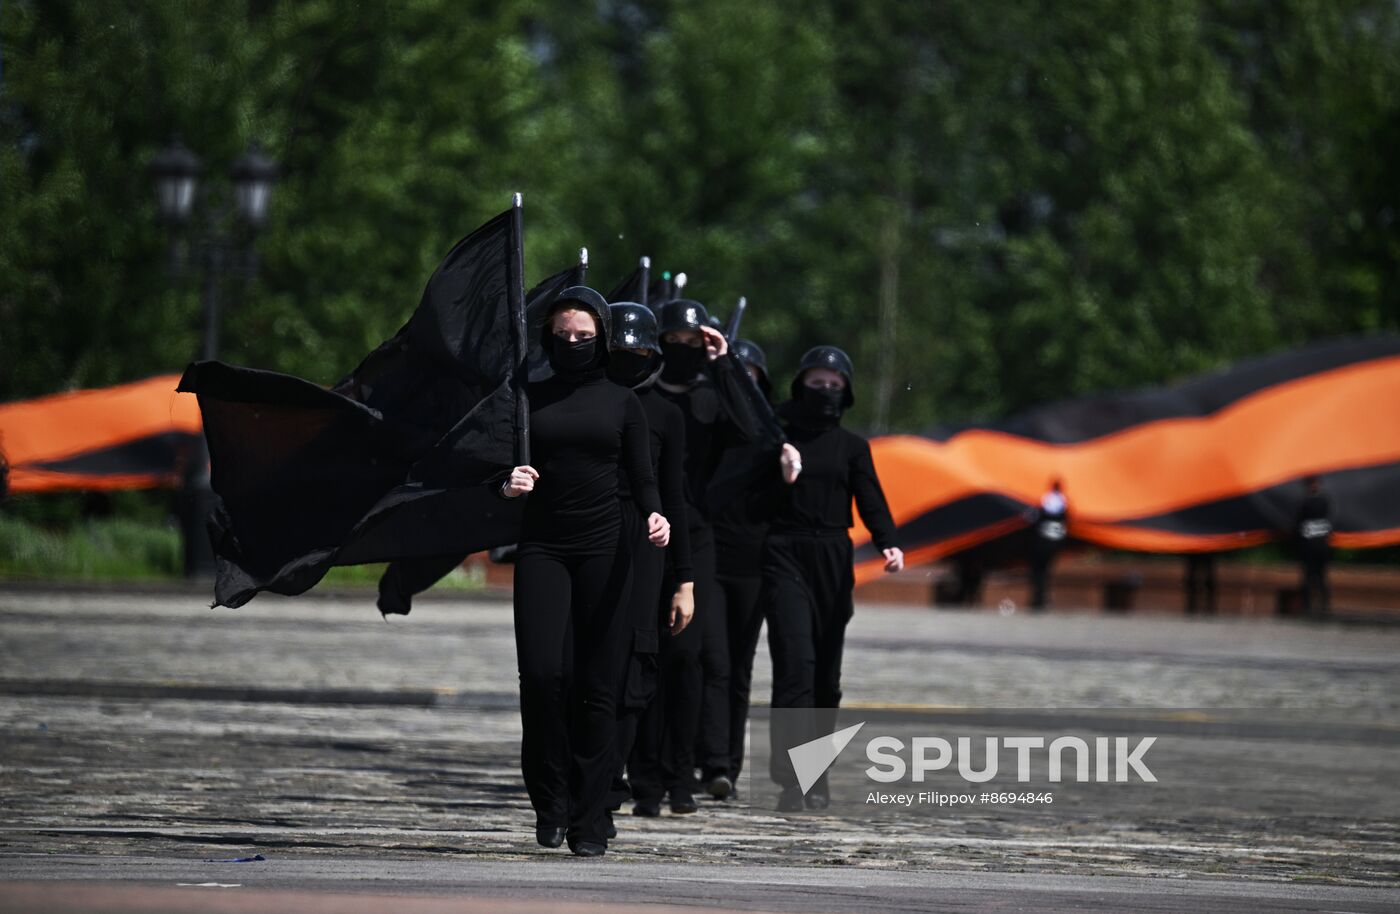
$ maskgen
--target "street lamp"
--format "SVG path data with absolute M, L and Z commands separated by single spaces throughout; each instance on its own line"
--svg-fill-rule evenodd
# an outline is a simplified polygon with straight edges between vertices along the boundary
M 176 137 L 168 147 L 153 158 L 150 171 L 155 182 L 158 207 L 162 218 L 169 226 L 182 226 L 188 222 L 194 206 L 196 189 L 202 166 L 198 158 Z
M 266 224 L 272 188 L 278 173 L 277 165 L 254 144 L 233 163 L 229 171 L 232 197 L 199 187 L 203 164 L 177 137 L 152 159 L 150 168 L 160 217 L 171 231 L 170 268 L 176 276 L 196 274 L 203 279 L 201 360 L 217 358 L 219 331 L 220 294 L 224 278 L 252 279 L 258 266 L 252 239 Z M 179 504 L 186 577 L 209 577 L 216 571 L 213 552 L 204 526 L 217 501 L 210 484 L 207 446 L 203 436 L 187 464 Z
M 231 173 L 234 184 L 236 207 L 238 214 L 245 224 L 254 229 L 261 229 L 265 224 L 272 185 L 278 174 L 277 164 L 262 152 L 258 144 L 254 143 L 247 151 L 234 162 Z

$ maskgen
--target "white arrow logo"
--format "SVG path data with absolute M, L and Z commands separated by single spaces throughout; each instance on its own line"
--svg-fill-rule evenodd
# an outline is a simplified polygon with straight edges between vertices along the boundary
M 799 782 L 799 786 L 804 796 L 816 782 L 831 766 L 865 723 L 862 722 L 852 726 L 791 748 L 788 753 Z

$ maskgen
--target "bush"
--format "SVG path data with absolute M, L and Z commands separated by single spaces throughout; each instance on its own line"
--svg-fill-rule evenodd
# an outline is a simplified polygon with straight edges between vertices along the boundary
M 183 575 L 183 550 L 179 529 L 160 521 L 117 518 L 90 518 L 66 524 L 45 525 L 6 513 L 0 513 L 0 579 L 115 581 L 177 579 Z M 375 587 L 386 566 L 379 564 L 332 568 L 319 586 L 344 587 Z M 457 568 L 436 586 L 456 590 L 476 590 L 484 586 L 484 577 L 479 568 Z
M 170 578 L 182 573 L 182 546 L 178 530 L 158 523 L 112 518 L 85 520 L 64 528 L 50 529 L 13 516 L 0 515 L 0 575 L 13 578 L 100 580 L 129 580 Z

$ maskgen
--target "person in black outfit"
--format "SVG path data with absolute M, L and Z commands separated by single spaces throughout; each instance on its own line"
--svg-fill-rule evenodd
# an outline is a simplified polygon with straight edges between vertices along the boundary
M 1061 482 L 1058 478 L 1051 481 L 1050 489 L 1042 497 L 1039 507 L 1026 512 L 1032 526 L 1029 559 L 1031 574 L 1031 595 L 1030 604 L 1033 611 L 1042 611 L 1046 608 L 1051 567 L 1055 557 L 1063 545 L 1068 532 L 1068 502 L 1064 495 Z
M 1323 618 L 1330 612 L 1330 592 L 1327 576 L 1327 568 L 1331 553 L 1330 543 L 1332 531 L 1329 500 L 1322 490 L 1320 478 L 1311 475 L 1304 480 L 1306 494 L 1298 510 L 1295 529 L 1302 567 L 1302 613 L 1311 618 Z
M 624 518 L 632 518 L 626 541 L 634 544 L 633 585 L 629 601 L 632 632 L 632 654 L 627 668 L 617 730 L 617 757 L 609 812 L 633 796 L 631 786 L 622 775 L 635 743 L 638 718 L 655 696 L 658 671 L 658 620 L 670 635 L 679 634 L 689 623 L 694 611 L 694 587 L 684 498 L 684 418 L 678 408 L 654 390 L 661 366 L 656 319 L 648 307 L 624 301 L 610 305 L 612 321 L 608 377 L 616 383 L 635 391 L 648 421 L 651 460 L 659 483 L 663 512 L 672 525 L 671 541 L 664 554 L 647 546 L 638 511 L 625 509 L 632 502 L 631 489 L 625 476 L 620 481 L 619 490 L 624 502 Z M 673 588 L 663 592 L 663 575 Z M 651 785 L 650 793 L 659 792 L 659 785 Z
M 714 732 L 698 733 L 703 696 L 727 709 L 728 694 L 727 641 L 723 616 L 715 611 L 715 550 L 705 494 L 726 449 L 755 439 L 754 417 L 740 406 L 747 397 L 737 385 L 750 383 L 721 333 L 713 328 L 702 303 L 678 298 L 662 305 L 658 315 L 663 363 L 657 391 L 680 409 L 685 421 L 686 509 L 694 579 L 694 623 L 674 636 L 663 631 L 660 643 L 661 674 L 658 694 L 640 721 L 630 772 L 635 800 L 634 815 L 658 816 L 663 795 L 667 793 L 672 814 L 688 814 L 698 810 L 694 798 L 697 737 L 706 750 L 700 764 L 708 771 L 726 772 L 728 764 L 728 715 L 712 724 Z M 662 592 L 672 590 L 668 581 Z
M 521 693 L 523 775 L 536 817 L 536 838 L 543 846 L 558 847 L 566 838 L 574 854 L 597 857 L 606 851 L 606 800 L 614 768 L 617 697 L 628 657 L 632 630 L 627 612 L 632 546 L 624 540 L 623 508 L 618 496 L 619 468 L 628 475 L 633 500 L 646 517 L 647 537 L 654 546 L 665 546 L 670 536 L 651 467 L 645 414 L 634 394 L 606 379 L 608 308 L 601 295 L 584 286 L 562 291 L 546 318 L 541 340 L 555 375 L 529 386 L 530 436 L 534 466 L 516 466 L 502 486 L 503 498 L 528 495 L 514 577 L 514 615 Z
M 779 408 L 790 443 L 783 445 L 782 480 L 770 486 L 774 501 L 762 562 L 764 596 L 774 677 L 772 704 L 773 709 L 813 709 L 809 714 L 775 716 L 772 737 L 771 778 L 782 788 L 778 811 L 824 808 L 830 803 L 825 774 L 804 796 L 785 749 L 833 731 L 841 697 L 840 678 L 845 629 L 853 615 L 853 549 L 849 534 L 852 498 L 884 559 L 888 574 L 902 570 L 905 559 L 895 539 L 896 529 L 877 476 L 867 440 L 840 427 L 841 414 L 853 403 L 851 360 L 835 347 L 819 346 L 804 355 L 791 388 L 793 399 Z
M 767 519 L 753 497 L 733 499 L 728 508 L 716 513 L 714 528 L 716 548 L 717 611 L 726 617 L 729 651 L 728 770 L 707 779 L 704 787 L 713 796 L 722 799 L 733 795 L 743 764 L 754 658 L 763 623 L 763 612 L 760 600 L 762 576 L 762 549 L 767 530 Z M 757 344 L 741 338 L 734 343 L 733 350 L 765 398 L 771 402 L 771 385 L 768 379 L 765 354 Z M 702 713 L 702 732 L 712 728 L 705 719 L 713 712 L 707 703 Z M 729 459 L 748 460 L 754 456 L 745 451 L 730 454 Z
M 1217 611 L 1217 587 L 1216 558 L 1213 553 L 1191 553 L 1186 556 L 1186 614 L 1191 615 L 1201 613 L 1214 615 Z

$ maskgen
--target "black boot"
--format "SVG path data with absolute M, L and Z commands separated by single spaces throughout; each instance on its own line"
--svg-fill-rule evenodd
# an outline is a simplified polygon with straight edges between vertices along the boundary
M 542 846 L 548 848 L 558 848 L 562 846 L 565 840 L 566 830 L 565 826 L 545 826 L 537 825 L 535 832 L 537 841 Z
M 780 796 L 776 807 L 778 812 L 799 812 L 805 809 L 804 797 L 799 787 L 793 785 L 784 788 Z
M 670 793 L 669 802 L 670 810 L 673 815 L 685 815 L 692 814 L 698 811 L 698 806 L 693 797 L 688 791 L 673 789 Z
M 712 797 L 719 800 L 729 799 L 734 793 L 734 783 L 726 774 L 718 774 L 709 779 L 705 786 L 706 792 Z
M 573 854 L 580 857 L 600 857 L 604 855 L 606 851 L 606 844 L 602 843 L 585 840 L 579 840 L 569 839 L 569 847 Z

